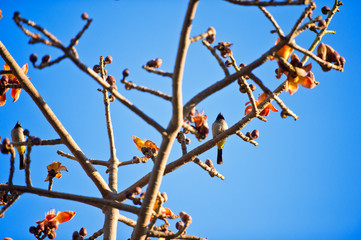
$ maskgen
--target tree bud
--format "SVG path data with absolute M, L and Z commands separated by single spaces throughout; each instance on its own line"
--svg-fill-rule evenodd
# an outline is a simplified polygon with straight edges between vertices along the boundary
M 83 20 L 87 20 L 89 18 L 88 14 L 84 12 L 85 13 L 82 13 L 81 17 Z
M 79 232 L 80 235 L 84 237 L 87 235 L 87 229 L 83 227 L 82 227 Z
M 34 63 L 34 65 L 37 60 L 37 56 L 34 52 L 33 54 L 31 54 L 29 58 L 30 62 Z

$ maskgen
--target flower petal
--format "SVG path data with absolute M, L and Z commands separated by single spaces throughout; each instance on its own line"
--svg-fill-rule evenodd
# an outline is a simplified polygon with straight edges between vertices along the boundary
M 141 139 L 135 136 L 132 137 L 134 142 L 136 145 L 137 149 L 141 151 L 141 149 L 144 145 L 144 141 Z
M 1 106 L 5 105 L 6 101 L 6 94 L 2 94 L 4 95 L 0 96 L 0 106 Z
M 58 170 L 61 164 L 62 163 L 53 161 L 53 163 L 47 166 L 47 170 L 49 171 L 54 170 L 56 172 L 58 172 Z
M 60 223 L 62 223 L 68 221 L 72 219 L 76 213 L 73 211 L 65 211 L 58 213 L 56 217 L 56 220 Z
M 67 168 L 64 166 L 60 166 L 58 169 L 58 171 L 62 171 L 63 170 L 67 172 L 68 172 Z
M 152 149 L 154 148 L 155 149 L 158 151 L 159 149 L 154 142 L 153 142 L 149 140 L 148 140 L 144 143 L 144 147 L 148 147 Z
M 278 110 L 271 104 L 270 104 L 266 107 L 269 109 L 273 111 L 274 112 L 278 112 Z
M 295 93 L 298 89 L 298 84 L 291 81 L 287 81 L 288 85 L 288 89 L 287 91 L 291 94 L 289 95 L 293 95 L 293 93 Z
M 60 177 L 61 179 L 62 175 L 59 171 L 58 173 L 56 173 L 55 177 L 59 179 Z
M 245 115 L 249 114 L 252 110 L 253 109 L 251 105 L 249 106 L 247 106 L 245 110 Z
M 16 102 L 17 101 L 19 97 L 21 92 L 21 88 L 12 88 L 11 91 L 11 97 L 13 98 L 13 102 Z
M 266 108 L 260 113 L 260 116 L 268 116 L 270 111 L 268 110 L 270 109 Z
M 307 77 L 300 77 L 298 83 L 299 84 L 304 87 L 307 88 L 311 89 L 315 87 L 316 85 L 312 79 L 310 77 L 306 76 Z
M 302 67 L 302 69 L 303 69 L 307 72 L 309 72 L 312 68 L 312 63 L 310 63 L 307 65 Z
M 25 65 L 23 65 L 22 69 L 25 75 L 28 73 L 28 69 L 29 69 L 27 62 Z

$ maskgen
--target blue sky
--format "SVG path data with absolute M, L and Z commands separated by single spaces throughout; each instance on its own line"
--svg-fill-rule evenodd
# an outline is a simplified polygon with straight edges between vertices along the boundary
M 330 45 L 346 59 L 345 71 L 341 73 L 333 70 L 326 73 L 311 59 L 312 71 L 320 85 L 311 90 L 302 87 L 293 96 L 283 92 L 279 97 L 301 118 L 295 122 L 292 118 L 282 119 L 279 114 L 271 112 L 266 123 L 256 119 L 246 126 L 243 132 L 259 129 L 258 148 L 234 136 L 228 137 L 224 150 L 224 164 L 216 168 L 226 177 L 225 181 L 213 178 L 192 162 L 164 177 L 160 191 L 167 192 L 169 200 L 165 205 L 175 212 L 186 211 L 194 220 L 186 233 L 212 239 L 296 239 L 361 239 L 361 160 L 358 150 L 360 132 L 359 121 L 361 115 L 357 108 L 361 85 L 359 80 L 360 26 L 359 1 L 345 1 L 329 27 L 337 33 L 325 35 L 323 42 Z M 163 59 L 162 70 L 173 71 L 179 36 L 187 4 L 183 1 L 40 1 L 4 1 L 0 7 L 4 15 L 0 22 L 2 32 L 0 39 L 21 66 L 27 62 L 31 53 L 37 53 L 39 58 L 48 53 L 55 59 L 61 52 L 44 45 L 27 45 L 28 39 L 12 21 L 13 11 L 19 11 L 23 17 L 33 20 L 50 31 L 66 44 L 75 36 L 84 24 L 79 16 L 86 11 L 94 21 L 77 46 L 81 61 L 91 67 L 99 61 L 99 56 L 113 55 L 114 62 L 106 68 L 119 81 L 124 68 L 130 69 L 129 81 L 171 94 L 171 83 L 169 79 L 148 73 L 141 68 L 147 61 L 158 57 Z M 80 71 L 68 59 L 49 68 L 38 70 L 30 66 L 28 74 L 32 82 L 89 159 L 109 159 L 109 151 L 102 98 L 95 81 Z M 231 48 L 238 63 L 250 63 L 275 44 L 276 35 L 270 34 L 272 26 L 258 8 L 236 6 L 224 1 L 204 0 L 199 3 L 191 35 L 195 36 L 213 26 L 217 31 L 216 42 L 227 41 L 234 44 Z M 5 213 L 5 218 L 0 219 L 0 238 L 26 239 L 31 237 L 27 229 L 44 217 L 44 213 L 52 207 L 59 211 L 72 210 L 76 212 L 74 219 L 61 225 L 57 231 L 58 239 L 69 239 L 73 231 L 86 227 L 89 233 L 99 230 L 104 222 L 101 210 L 64 200 L 57 200 L 25 194 Z M 57 150 L 68 152 L 64 146 L 33 147 L 31 171 L 34 186 L 46 189 L 46 166 L 53 161 L 61 161 L 69 170 L 60 180 L 54 179 L 54 190 L 83 195 L 100 196 L 95 187 L 77 163 L 56 155 Z M 9 101 L 1 108 L 0 137 L 8 137 L 17 120 L 32 134 L 44 139 L 59 138 L 24 90 L 16 104 Z M 140 154 L 132 140 L 133 135 L 160 143 L 160 135 L 117 101 L 111 104 L 118 158 L 125 161 Z M 184 78 L 184 103 L 206 87 L 223 78 L 223 73 L 214 58 L 199 41 L 189 47 Z M 210 125 L 221 111 L 230 127 L 244 116 L 246 96 L 238 92 L 238 84 L 234 83 L 203 101 L 197 107 L 208 115 Z M 171 112 L 171 104 L 146 93 L 125 90 L 118 81 L 119 92 L 164 126 L 168 125 Z M 142 165 L 126 166 L 119 169 L 119 189 L 126 188 L 152 169 L 152 162 Z M 269 7 L 270 11 L 287 34 L 304 7 Z M 253 72 L 271 89 L 275 89 L 282 81 L 275 78 L 274 70 L 277 66 L 276 61 L 269 61 Z M 4 183 L 8 180 L 9 156 L 0 155 L 0 182 Z M 316 35 L 306 31 L 295 41 L 307 49 Z M 119 223 L 118 239 L 127 239 L 132 231 L 129 227 Z M 14 184 L 25 185 L 24 173 L 16 168 Z M 216 150 L 212 149 L 200 156 L 201 160 L 216 159 Z M 177 159 L 181 153 L 180 145 L 176 142 L 169 161 Z M 334 1 L 318 1 L 314 16 L 320 15 L 322 4 L 331 6 Z M 200 144 L 192 135 L 189 150 Z M 98 167 L 99 172 L 107 179 L 104 167 Z M 134 214 L 124 214 L 134 219 Z

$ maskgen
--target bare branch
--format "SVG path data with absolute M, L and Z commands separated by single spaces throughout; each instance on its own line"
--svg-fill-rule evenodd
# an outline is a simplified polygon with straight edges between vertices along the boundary
M 210 45 L 208 41 L 204 40 L 202 42 L 204 46 L 208 47 L 207 48 L 212 54 L 214 56 L 221 67 L 225 74 L 225 76 L 229 76 L 229 71 L 227 67 L 225 65 L 223 61 L 216 52 L 214 48 Z
M 244 135 L 241 131 L 237 131 L 236 134 L 237 135 L 242 139 L 245 141 L 250 143 L 254 145 L 254 146 L 258 146 L 258 143 L 250 138 Z
M 163 76 L 172 78 L 173 74 L 168 72 L 165 72 L 161 70 L 159 70 L 145 66 L 142 66 L 142 68 L 149 72 L 157 74 Z
M 100 198 L 90 197 L 78 195 L 59 192 L 50 191 L 42 189 L 36 188 L 31 187 L 31 188 L 23 186 L 16 185 L 0 184 L 0 191 L 4 190 L 15 191 L 22 193 L 30 193 L 50 198 L 55 198 L 75 201 L 83 203 L 97 207 L 102 209 L 105 205 L 111 207 L 124 211 L 136 214 L 140 213 L 139 212 L 139 208 L 129 205 L 121 203 L 111 200 Z
M 56 145 L 63 144 L 61 139 L 53 139 L 51 140 L 41 140 L 40 146 L 41 144 L 41 146 L 50 145 Z M 12 143 L 14 147 L 15 146 L 21 146 L 26 145 L 24 146 L 28 145 L 27 141 L 23 141 L 25 142 L 20 142 Z M 36 146 L 38 146 L 33 143 L 31 143 L 33 147 L 34 145 Z
M 215 29 L 213 27 L 209 27 L 211 28 L 208 28 L 207 32 L 201 34 L 197 36 L 190 38 L 190 42 L 192 43 L 208 37 L 209 36 L 214 36 L 216 33 Z
M 298 5 L 304 5 L 309 3 L 311 1 L 309 0 L 291 0 L 277 1 L 271 0 L 267 1 L 253 0 L 225 0 L 227 1 L 234 4 L 238 5 L 247 6 L 279 6 Z
M 104 230 L 103 232 L 103 228 L 101 229 L 96 232 L 91 236 L 89 238 L 83 239 L 86 240 L 94 240 L 101 236 L 102 234 L 103 236 Z
M 128 90 L 132 89 L 136 89 L 140 91 L 149 93 L 162 98 L 168 101 L 172 101 L 172 97 L 159 91 L 147 88 L 147 87 L 137 85 L 132 82 L 128 81 L 127 81 L 124 79 L 120 81 L 126 86 L 124 87 Z
M 284 33 L 276 21 L 273 17 L 271 13 L 267 11 L 264 7 L 260 6 L 259 7 L 259 8 L 270 21 L 273 25 L 274 26 L 276 31 L 280 38 L 283 38 L 284 37 Z

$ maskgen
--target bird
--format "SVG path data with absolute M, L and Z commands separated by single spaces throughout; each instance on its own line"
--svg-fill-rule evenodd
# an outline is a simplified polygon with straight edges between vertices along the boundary
M 228 126 L 222 114 L 223 113 L 219 113 L 215 121 L 212 125 L 212 130 L 213 138 L 220 134 L 228 129 Z M 223 164 L 222 150 L 225 143 L 225 139 L 223 139 L 216 144 L 217 146 L 218 151 L 217 152 L 217 164 Z
M 23 132 L 24 131 L 19 122 L 17 122 L 15 126 L 11 132 L 11 136 L 13 144 L 14 143 L 27 141 L 26 140 L 25 136 Z M 23 145 L 21 146 L 17 146 L 16 148 L 20 156 L 20 167 L 19 165 L 20 170 L 24 169 L 25 167 L 25 160 L 24 155 L 26 148 L 27 147 Z

